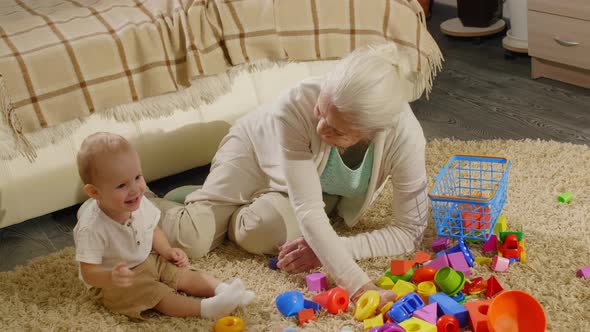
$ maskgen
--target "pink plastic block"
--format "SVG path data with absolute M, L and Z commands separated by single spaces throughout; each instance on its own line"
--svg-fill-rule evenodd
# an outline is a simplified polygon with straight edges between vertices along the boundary
M 449 263 L 449 264 L 454 270 L 461 271 L 463 272 L 466 277 L 470 276 L 471 272 L 470 268 L 467 262 L 463 253 L 461 252 L 454 252 L 456 253 L 451 253 L 447 255 Z
M 488 240 L 484 243 L 483 248 L 483 252 L 486 253 L 492 251 L 496 251 L 497 249 L 497 244 L 498 240 L 496 235 L 494 234 L 492 234 Z
M 307 274 L 306 279 L 307 286 L 310 291 L 317 292 L 327 289 L 327 280 L 325 276 L 322 272 L 314 272 L 316 273 Z
M 434 252 L 438 252 L 447 249 L 450 243 L 450 239 L 445 237 L 440 237 L 442 238 L 436 238 L 432 243 L 432 249 Z
M 436 302 L 434 302 L 413 312 L 413 317 L 415 317 L 430 323 L 434 325 L 436 325 L 437 321 L 437 313 L 438 307 Z
M 579 277 L 586 279 L 590 279 L 590 265 L 584 267 L 577 271 L 576 275 Z
M 495 271 L 500 272 L 504 272 L 508 271 L 510 265 L 510 261 L 508 258 L 502 257 L 496 255 L 492 260 L 492 269 Z
M 432 260 L 426 266 L 432 267 L 438 270 L 443 267 L 448 266 L 449 266 L 449 263 L 448 258 L 446 253 L 442 253 L 442 254 L 438 256 Z

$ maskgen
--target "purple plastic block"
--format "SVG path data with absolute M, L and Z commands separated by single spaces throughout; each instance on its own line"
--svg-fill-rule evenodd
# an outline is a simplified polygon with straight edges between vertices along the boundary
M 430 323 L 434 325 L 436 325 L 437 321 L 437 302 L 429 304 L 428 305 L 413 312 L 413 317 L 415 317 Z
M 322 272 L 316 272 L 314 273 L 308 274 L 306 277 L 307 286 L 310 291 L 319 292 L 323 290 L 327 289 L 327 280 L 325 276 Z
M 590 265 L 584 267 L 577 271 L 576 275 L 579 277 L 586 279 L 590 279 Z
M 442 253 L 442 254 L 438 256 L 432 260 L 425 266 L 432 267 L 438 270 L 443 267 L 448 266 L 449 266 L 449 263 L 448 258 L 446 253 Z
M 496 235 L 494 234 L 492 234 L 488 240 L 484 243 L 483 248 L 483 252 L 486 253 L 492 251 L 496 251 L 497 249 L 497 244 L 498 240 Z
M 447 254 L 448 259 L 450 267 L 454 269 L 454 270 L 461 271 L 463 272 L 466 277 L 470 276 L 471 274 L 470 268 L 462 252 L 459 252 L 455 253 Z
M 436 238 L 432 243 L 432 249 L 434 252 L 438 252 L 447 249 L 450 243 L 450 239 L 446 237 L 439 237 L 441 238 Z

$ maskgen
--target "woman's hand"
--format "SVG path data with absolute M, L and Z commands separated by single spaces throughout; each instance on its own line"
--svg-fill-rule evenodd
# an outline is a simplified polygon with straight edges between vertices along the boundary
M 186 254 L 182 249 L 178 248 L 169 248 L 165 253 L 164 259 L 165 257 L 165 259 L 179 267 L 186 267 L 188 264 L 188 258 Z
M 288 273 L 297 273 L 306 272 L 322 265 L 321 263 L 311 248 L 307 243 L 303 237 L 301 237 L 294 240 L 287 242 L 280 247 L 279 248 L 279 253 L 277 267 Z
M 386 304 L 391 301 L 395 301 L 397 294 L 391 290 L 386 290 L 376 286 L 373 282 L 369 282 L 361 287 L 360 289 L 350 296 L 350 299 L 355 305 L 358 300 L 366 291 L 370 290 L 374 290 L 378 292 L 380 297 L 380 302 L 378 306 L 378 311 Z

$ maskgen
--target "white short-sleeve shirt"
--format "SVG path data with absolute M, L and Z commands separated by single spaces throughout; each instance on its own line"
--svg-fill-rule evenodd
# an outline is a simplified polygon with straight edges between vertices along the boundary
M 111 269 L 121 262 L 127 262 L 127 267 L 132 268 L 143 262 L 148 256 L 152 249 L 153 232 L 160 219 L 160 210 L 144 196 L 139 208 L 133 212 L 131 218 L 122 225 L 109 217 L 101 210 L 96 201 L 92 202 L 80 217 L 73 231 L 76 250 L 76 261 L 91 264 L 100 264 L 106 269 Z

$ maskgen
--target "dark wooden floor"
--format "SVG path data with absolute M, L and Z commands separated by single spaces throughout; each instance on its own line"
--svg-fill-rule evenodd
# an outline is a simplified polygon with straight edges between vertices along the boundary
M 438 28 L 441 22 L 456 15 L 456 8 L 435 4 L 432 18 L 428 21 L 429 29 L 441 47 L 446 59 L 443 70 L 438 76 L 429 100 L 422 99 L 413 103 L 413 108 L 424 129 L 428 139 L 448 137 L 470 140 L 497 138 L 514 139 L 537 138 L 584 144 L 590 144 L 590 90 L 580 88 L 546 79 L 530 80 L 530 57 L 518 56 L 512 60 L 504 59 L 505 51 L 501 46 L 502 34 L 482 39 L 479 43 L 471 39 L 461 39 L 449 38 L 441 34 Z M 71 231 L 75 223 L 76 206 L 69 208 L 0 230 L 0 271 L 10 270 L 34 257 L 44 255 L 73 245 Z M 177 186 L 202 183 L 207 173 L 208 167 L 203 167 L 150 183 L 150 188 L 160 195 Z

